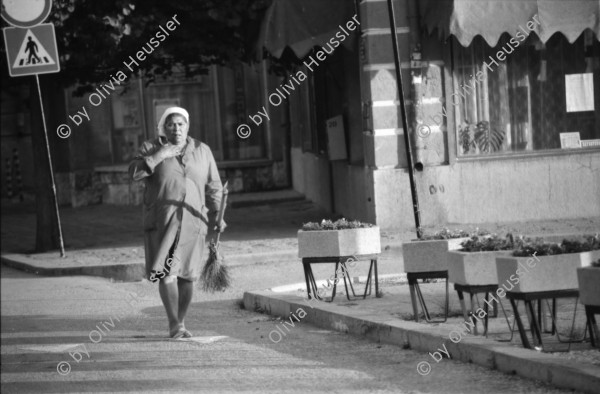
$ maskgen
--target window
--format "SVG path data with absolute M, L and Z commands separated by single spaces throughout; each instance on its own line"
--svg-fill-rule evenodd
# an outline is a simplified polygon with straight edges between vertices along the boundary
M 453 110 L 455 115 L 457 151 L 459 157 L 498 155 L 564 149 L 600 149 L 600 43 L 587 30 L 571 45 L 561 33 L 554 34 L 544 45 L 534 33 L 522 41 L 504 34 L 495 48 L 490 48 L 480 36 L 476 37 L 468 48 L 462 47 L 453 36 L 452 40 L 454 91 L 446 101 L 448 112 Z
M 266 147 L 266 119 L 262 121 L 260 125 L 253 124 L 248 117 L 249 114 L 254 114 L 258 111 L 262 111 L 267 102 L 264 98 L 263 90 L 262 71 L 263 63 L 251 65 L 237 64 L 232 67 L 218 67 L 219 108 L 221 124 L 221 130 L 215 131 L 221 138 L 223 150 L 222 155 L 222 160 L 242 160 L 267 158 L 268 154 Z M 237 133 L 237 127 L 241 124 L 249 124 L 251 128 L 251 137 L 244 139 L 240 138 Z

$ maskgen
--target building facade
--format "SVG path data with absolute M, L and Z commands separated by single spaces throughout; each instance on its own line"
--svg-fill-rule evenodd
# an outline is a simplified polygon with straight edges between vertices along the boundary
M 600 4 L 593 0 L 575 0 L 568 3 L 556 0 L 517 0 L 506 2 L 487 0 L 394 0 L 408 131 L 404 128 L 397 85 L 387 0 L 274 0 L 265 15 L 257 45 L 277 58 L 295 57 L 295 65 L 284 78 L 267 74 L 269 62 L 213 68 L 208 75 L 190 81 L 180 77 L 147 85 L 139 78 L 100 99 L 95 92 L 76 99 L 66 90 L 59 100 L 46 99 L 50 107 L 50 133 L 85 106 L 91 110 L 67 139 L 50 138 L 56 162 L 59 202 L 76 206 L 94 203 L 136 204 L 141 201 L 141 185 L 128 182 L 127 164 L 143 140 L 155 137 L 157 117 L 167 105 L 181 105 L 189 110 L 191 117 L 190 135 L 206 142 L 213 149 L 224 181 L 228 179 L 232 192 L 250 192 L 292 187 L 325 209 L 348 217 L 375 223 L 386 229 L 415 226 L 404 133 L 409 134 L 414 156 L 414 173 L 422 224 L 475 223 L 572 218 L 600 216 Z M 24 185 L 33 183 L 28 139 L 28 87 L 16 86 L 2 90 L 2 160 L 11 157 L 15 148 L 21 152 Z M 243 139 L 236 133 L 241 123 L 251 127 L 251 136 Z
M 409 130 L 414 153 L 415 175 L 422 224 L 475 223 L 590 217 L 600 215 L 600 6 L 597 1 L 579 1 L 568 7 L 557 1 L 512 1 L 505 8 L 497 5 L 505 2 L 456 0 L 434 1 L 398 0 L 394 2 Z M 311 76 L 305 90 L 291 98 L 292 140 L 291 168 L 294 188 L 321 205 L 343 215 L 373 222 L 386 229 L 415 226 L 395 69 L 387 1 L 365 0 L 330 3 L 350 21 L 355 13 L 360 26 L 353 32 L 358 38 L 350 49 L 341 46 L 328 54 L 328 40 L 314 33 L 316 48 L 305 54 L 299 67 Z M 342 159 L 331 152 L 341 144 L 327 124 L 341 116 L 346 154 Z M 343 25 L 337 21 L 321 28 L 332 38 Z M 289 2 L 282 0 L 272 6 L 286 7 Z M 308 5 L 302 12 L 310 14 Z

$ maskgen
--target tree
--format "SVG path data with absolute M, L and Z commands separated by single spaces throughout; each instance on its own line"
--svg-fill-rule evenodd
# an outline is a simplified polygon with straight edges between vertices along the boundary
M 258 33 L 261 17 L 272 0 L 54 0 L 52 12 L 47 22 L 54 23 L 61 66 L 61 73 L 44 75 L 40 77 L 44 92 L 51 90 L 59 95 L 62 88 L 77 86 L 74 94 L 81 95 L 108 80 L 118 71 L 127 71 L 127 78 L 132 72 L 123 67 L 123 61 L 136 54 L 155 35 L 159 28 L 176 15 L 179 23 L 176 39 L 165 39 L 155 51 L 136 67 L 149 83 L 160 78 L 168 78 L 175 70 L 182 71 L 187 78 L 206 73 L 211 65 L 242 61 L 249 61 L 253 58 L 252 45 Z M 41 125 L 38 94 L 34 89 L 30 89 L 32 116 L 32 143 L 34 151 L 34 166 L 36 170 L 36 194 L 37 218 L 36 251 L 44 251 L 58 248 L 57 222 L 49 179 L 49 168 L 45 153 L 45 142 Z M 3 83 L 8 82 L 6 56 L 2 53 L 0 59 Z M 54 159 L 59 141 L 55 133 L 50 133 L 49 137 Z M 45 106 L 54 100 L 44 99 Z M 27 83 L 27 77 L 18 82 Z
M 106 1 L 84 0 L 57 0 L 50 20 L 55 24 L 59 39 L 58 47 L 64 72 L 59 76 L 62 86 L 68 86 L 78 83 L 82 88 L 76 93 L 81 93 L 95 84 L 106 81 L 109 75 L 123 68 L 123 61 L 136 54 L 163 25 L 175 15 L 180 24 L 177 28 L 175 39 L 167 39 L 145 60 L 137 67 L 149 83 L 158 78 L 167 78 L 176 70 L 182 70 L 187 78 L 207 73 L 209 66 L 216 64 L 221 65 L 237 61 L 249 61 L 252 57 L 253 42 L 258 33 L 261 18 L 271 0 L 162 0 L 122 0 Z

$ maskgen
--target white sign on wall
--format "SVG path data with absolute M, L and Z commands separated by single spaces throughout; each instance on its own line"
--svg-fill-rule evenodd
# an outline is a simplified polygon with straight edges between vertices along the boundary
M 585 73 L 583 74 L 571 74 L 565 75 L 566 108 L 567 112 L 595 111 L 594 98 L 594 90 L 593 73 Z
M 561 147 L 562 149 L 579 148 L 581 147 L 580 137 L 580 133 L 578 132 L 567 132 L 563 133 L 560 133 L 560 137 Z
M 338 116 L 331 118 L 326 121 L 328 141 L 328 146 L 329 160 L 343 160 L 347 159 L 347 154 L 343 119 L 342 115 L 338 115 Z

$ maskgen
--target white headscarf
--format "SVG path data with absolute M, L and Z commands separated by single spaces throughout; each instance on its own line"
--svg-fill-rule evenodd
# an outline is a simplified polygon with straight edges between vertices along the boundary
M 189 116 L 188 112 L 184 109 L 180 107 L 170 107 L 165 110 L 165 111 L 161 117 L 161 118 L 158 124 L 158 134 L 161 136 L 166 136 L 164 130 L 164 125 L 166 120 L 168 116 L 174 113 L 178 114 L 183 116 L 188 124 L 189 126 Z

